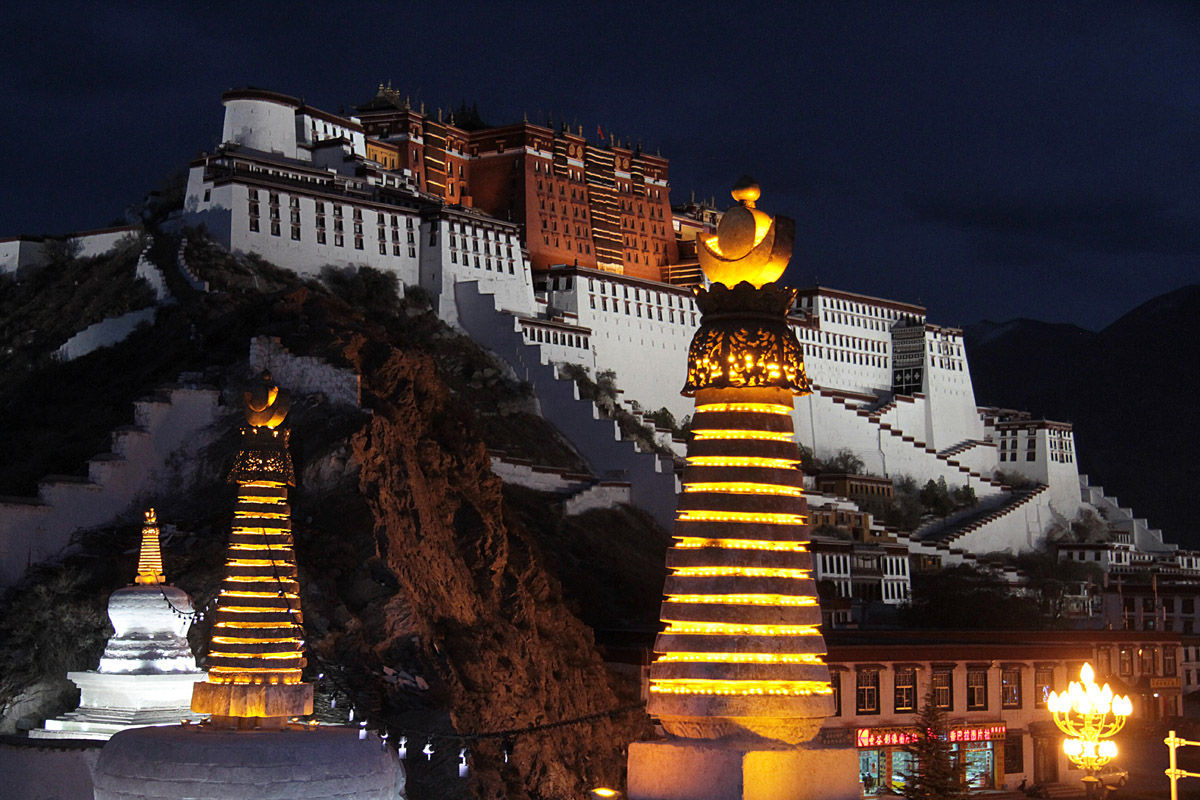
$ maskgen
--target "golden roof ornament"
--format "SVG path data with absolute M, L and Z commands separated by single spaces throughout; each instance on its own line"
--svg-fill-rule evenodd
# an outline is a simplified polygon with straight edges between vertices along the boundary
M 743 281 L 757 288 L 776 281 L 783 275 L 791 256 L 794 240 L 794 221 L 786 217 L 773 218 L 755 206 L 762 192 L 759 186 L 751 177 L 743 176 L 735 185 L 731 193 L 739 204 L 725 212 L 715 235 L 700 239 L 699 260 L 702 268 L 709 281 L 732 288 Z
M 274 384 L 270 371 L 265 369 L 261 374 L 257 385 L 250 390 L 243 393 L 246 419 L 251 426 L 258 427 L 277 428 L 285 418 L 290 408 L 290 393 Z
M 236 457 L 229 478 L 231 482 L 270 480 L 294 486 L 294 471 L 288 448 L 290 430 L 280 427 L 290 410 L 290 393 L 275 384 L 269 371 L 264 370 L 253 387 L 243 393 L 245 418 L 248 424 L 242 428 L 242 444 Z

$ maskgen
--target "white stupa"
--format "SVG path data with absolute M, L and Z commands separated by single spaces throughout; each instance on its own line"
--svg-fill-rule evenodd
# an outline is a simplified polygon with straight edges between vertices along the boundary
M 206 678 L 206 673 L 198 669 L 186 637 L 194 609 L 187 593 L 164 580 L 155 510 L 146 510 L 136 583 L 111 593 L 107 612 L 114 629 L 96 671 L 71 672 L 66 676 L 81 689 L 81 703 L 75 711 L 45 722 L 45 727 L 31 731 L 30 737 L 108 740 L 114 734 L 127 728 L 177 724 L 183 719 L 196 720 L 204 718 L 190 709 L 193 684 Z

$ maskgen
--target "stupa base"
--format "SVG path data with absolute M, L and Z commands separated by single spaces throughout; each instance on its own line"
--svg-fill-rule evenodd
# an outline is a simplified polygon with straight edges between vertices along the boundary
M 223 684 L 203 682 L 195 684 L 192 696 L 191 709 L 196 712 L 210 714 L 216 717 L 275 717 L 284 718 L 305 716 L 313 713 L 313 689 L 311 684 L 304 683 L 290 684 Z
M 185 719 L 199 722 L 203 717 L 190 709 L 190 702 L 194 684 L 206 680 L 203 672 L 155 674 L 114 674 L 95 672 L 71 672 L 66 676 L 81 689 L 81 704 L 76 710 L 55 719 L 46 720 L 44 727 L 30 731 L 30 738 L 83 739 L 106 740 L 118 732 L 132 727 L 174 725 Z
M 858 753 L 855 748 L 833 748 L 812 746 L 772 749 L 679 740 L 636 742 L 629 746 L 627 787 L 629 800 L 858 800 L 861 796 Z
M 102 749 L 94 774 L 95 800 L 314 800 L 354 798 L 358 800 L 394 800 L 404 792 L 404 771 L 393 748 L 383 748 L 376 736 L 360 739 L 358 730 L 344 727 L 318 726 L 314 728 L 247 731 L 215 729 L 207 725 L 131 729 L 117 734 Z

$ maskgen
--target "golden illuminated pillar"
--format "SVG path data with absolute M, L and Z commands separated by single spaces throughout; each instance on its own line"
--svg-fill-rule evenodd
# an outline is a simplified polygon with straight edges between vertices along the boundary
M 260 385 L 245 395 L 247 425 L 242 429 L 242 444 L 229 478 L 239 486 L 227 553 L 225 575 L 219 597 L 207 662 L 209 680 L 194 687 L 192 711 L 212 714 L 214 723 L 248 727 L 279 727 L 289 717 L 312 713 L 312 685 L 300 682 L 304 662 L 302 622 L 287 492 L 295 480 L 288 447 L 289 430 L 279 427 L 288 413 L 289 393 L 273 385 L 269 372 L 263 372 Z
M 161 553 L 160 534 L 154 507 L 144 512 L 144 523 L 142 531 L 142 539 L 138 564 L 138 573 L 135 579 L 135 584 L 144 584 L 149 585 L 165 583 Z
M 696 397 L 692 432 L 668 568 L 661 618 L 666 628 L 655 641 L 656 661 L 651 665 L 649 710 L 673 736 L 691 739 L 782 742 L 792 745 L 809 740 L 833 709 L 811 554 L 798 448 L 793 439 L 793 397 L 809 391 L 801 350 L 786 320 L 796 291 L 776 284 L 791 256 L 793 221 L 772 218 L 755 208 L 759 187 L 745 178 L 732 193 L 740 203 L 725 214 L 715 236 L 701 241 L 700 262 L 712 285 L 696 292 L 703 320 L 690 346 L 686 394 Z

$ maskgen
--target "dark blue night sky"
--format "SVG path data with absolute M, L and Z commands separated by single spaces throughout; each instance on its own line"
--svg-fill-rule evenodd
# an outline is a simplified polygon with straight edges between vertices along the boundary
M 61 232 L 108 225 L 125 207 L 220 137 L 222 90 L 248 84 L 292 94 L 333 112 L 369 100 L 384 80 L 432 108 L 474 103 L 489 123 L 555 118 L 645 144 L 671 158 L 673 199 L 714 195 L 726 206 L 728 186 L 745 172 L 763 184 L 762 207 L 798 220 L 791 279 L 926 304 L 933 322 L 952 325 L 1025 316 L 1097 329 L 1148 298 L 1200 279 L 1200 4 L 1140 2 L 932 3 L 566 3 L 549 6 L 503 3 L 32 3 L 7 11 L 0 32 L 0 92 L 7 138 L 0 150 L 0 235 Z

